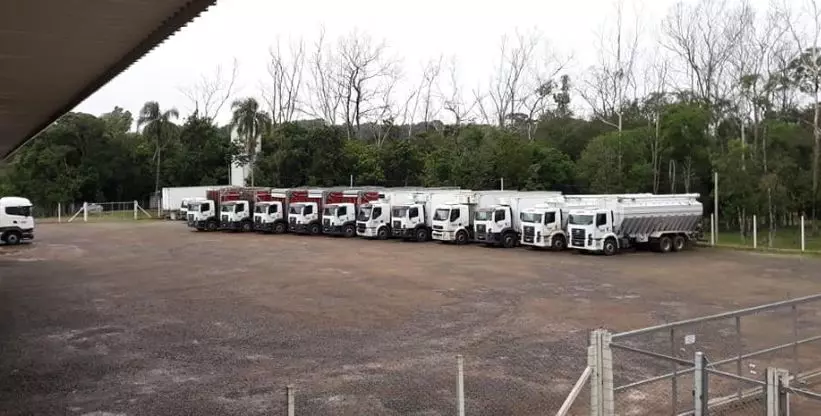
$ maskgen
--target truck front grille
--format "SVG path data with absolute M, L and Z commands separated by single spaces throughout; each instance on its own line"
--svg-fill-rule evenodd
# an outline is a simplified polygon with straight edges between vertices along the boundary
M 291 217 L 289 220 L 290 224 L 296 224 L 296 219 L 295 217 Z
M 366 225 L 364 223 L 361 223 L 357 224 L 357 231 L 361 233 L 364 233 L 366 229 Z
M 524 227 L 523 228 L 523 233 L 525 236 L 529 236 L 531 237 L 535 235 L 534 227 L 530 226 L 526 226 Z
M 257 223 L 261 223 L 262 218 L 260 217 L 254 217 L 254 222 Z
M 572 228 L 571 232 L 572 245 L 582 247 L 585 245 L 585 234 L 584 229 Z
M 326 226 L 330 226 L 331 224 L 331 223 L 330 219 L 324 219 L 323 225 Z
M 486 232 L 486 225 L 482 224 L 477 224 L 476 227 L 476 232 L 481 234 L 485 234 Z
M 227 215 L 223 215 L 222 217 L 221 215 L 221 221 L 224 222 L 228 222 L 228 217 Z
M 433 225 L 432 229 L 433 228 L 435 230 L 443 230 L 443 226 L 439 225 Z
M 393 228 L 396 229 L 401 229 L 401 221 L 394 221 L 393 224 Z

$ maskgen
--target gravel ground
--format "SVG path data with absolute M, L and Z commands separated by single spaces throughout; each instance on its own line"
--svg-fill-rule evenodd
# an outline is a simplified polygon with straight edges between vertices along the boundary
M 284 386 L 294 385 L 298 415 L 454 415 L 457 353 L 465 356 L 465 386 L 468 415 L 533 415 L 555 412 L 585 366 L 588 331 L 600 327 L 620 331 L 821 292 L 821 260 L 703 249 L 667 255 L 638 252 L 612 257 L 491 248 L 320 237 L 193 233 L 180 223 L 146 221 L 135 223 L 50 224 L 39 227 L 35 244 L 0 249 L 0 415 L 261 415 L 284 414 Z

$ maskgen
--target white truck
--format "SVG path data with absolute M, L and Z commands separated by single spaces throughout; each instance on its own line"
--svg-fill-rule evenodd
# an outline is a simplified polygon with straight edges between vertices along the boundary
M 364 238 L 373 238 L 384 240 L 388 238 L 392 235 L 391 226 L 391 214 L 393 206 L 404 206 L 412 202 L 413 194 L 417 191 L 405 190 L 387 190 L 380 192 L 377 200 L 366 203 L 360 206 L 357 215 L 357 235 Z
M 179 209 L 180 215 L 177 219 L 185 221 L 188 216 L 188 209 L 190 204 L 197 204 L 208 200 L 204 197 L 196 197 L 192 198 L 183 198 Z
M 620 250 L 641 244 L 648 244 L 655 251 L 666 253 L 672 251 L 680 251 L 686 248 L 689 242 L 696 240 L 700 236 L 703 207 L 698 200 L 699 194 L 675 194 L 673 195 L 660 195 L 625 197 L 605 200 L 604 206 L 592 209 L 570 210 L 568 220 L 568 228 L 571 237 L 569 247 L 582 251 L 602 252 L 607 256 L 617 254 Z
M 183 201 L 187 199 L 191 202 L 201 202 L 207 200 L 207 193 L 209 190 L 216 189 L 228 188 L 228 186 L 194 186 L 190 187 L 166 187 L 161 189 L 161 208 L 168 218 L 179 218 L 183 220 L 187 219 L 187 204 L 183 205 Z M 185 205 L 185 213 L 180 212 Z M 190 201 L 193 199 L 198 199 L 198 201 Z
M 431 236 L 435 240 L 446 242 L 453 242 L 459 245 L 465 244 L 474 239 L 474 221 L 477 214 L 491 209 L 505 200 L 519 196 L 520 192 L 514 191 L 486 190 L 488 191 L 477 191 L 467 194 L 457 195 L 457 199 L 434 207 L 433 223 Z
M 405 204 L 396 204 L 392 206 L 391 219 L 391 232 L 394 237 L 421 242 L 429 240 L 431 235 L 434 215 L 434 207 L 442 205 L 455 200 L 461 196 L 468 196 L 474 193 L 469 190 L 429 190 L 414 192 L 409 203 Z
M 303 191 L 281 188 L 270 190 L 270 200 L 257 202 L 254 208 L 254 221 L 253 226 L 254 230 L 259 232 L 280 234 L 285 233 L 288 229 L 288 221 L 287 219 L 289 204 L 299 202 L 304 202 L 308 192 Z
M 567 228 L 569 210 L 594 209 L 602 205 L 606 199 L 614 199 L 620 197 L 649 196 L 653 194 L 646 193 L 642 194 L 585 195 L 571 195 L 559 196 L 548 199 L 532 207 L 521 210 L 520 216 L 521 228 L 521 238 L 520 243 L 524 246 L 539 248 L 549 248 L 555 251 L 560 251 L 566 248 L 569 240 Z
M 32 240 L 34 237 L 35 222 L 32 213 L 32 203 L 28 199 L 20 197 L 0 197 L 0 241 L 9 245 L 15 245 L 19 244 L 24 240 Z
M 510 248 L 515 246 L 520 242 L 520 227 L 521 211 L 552 198 L 560 197 L 562 193 L 553 191 L 531 191 L 518 193 L 507 197 L 501 198 L 494 204 L 488 207 L 477 209 L 474 227 L 475 240 L 490 245 L 495 245 Z

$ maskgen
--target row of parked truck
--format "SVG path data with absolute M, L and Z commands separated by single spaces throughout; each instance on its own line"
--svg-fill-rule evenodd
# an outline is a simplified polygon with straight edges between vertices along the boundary
M 473 242 L 509 247 L 520 245 L 557 250 L 569 248 L 613 255 L 626 248 L 645 244 L 659 252 L 679 251 L 699 237 L 703 210 L 697 194 L 658 195 L 650 194 L 570 195 L 545 191 L 478 191 L 450 188 L 330 188 L 320 189 L 222 188 L 207 191 L 206 197 L 189 202 L 186 212 L 189 227 L 202 231 L 221 230 L 274 233 L 322 234 L 379 239 L 396 238 L 417 241 L 436 240 L 458 244 Z

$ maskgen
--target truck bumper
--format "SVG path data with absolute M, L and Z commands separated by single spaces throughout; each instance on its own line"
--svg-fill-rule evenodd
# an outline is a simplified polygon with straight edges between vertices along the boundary
M 524 245 L 538 247 L 542 248 L 546 248 L 551 246 L 551 241 L 547 238 L 543 238 L 542 236 L 528 235 L 522 235 L 521 240 L 521 244 Z
M 221 222 L 220 225 L 220 230 L 236 231 L 241 230 L 241 223 L 237 222 Z
M 432 239 L 436 240 L 449 242 L 455 240 L 455 232 L 451 231 L 433 230 L 431 234 Z
M 33 240 L 34 238 L 34 229 L 29 229 L 27 230 L 21 230 L 21 239 L 26 240 Z
M 261 232 L 272 232 L 273 230 L 273 223 L 269 223 L 255 222 L 253 226 L 254 231 Z
M 375 227 L 357 227 L 357 235 L 361 237 L 370 238 L 376 237 L 377 235 L 377 228 Z
M 297 224 L 291 223 L 293 224 L 289 224 L 288 228 L 289 232 L 300 234 L 303 234 L 308 233 L 308 225 L 306 224 Z
M 475 237 L 475 241 L 487 244 L 498 244 L 501 240 L 501 234 L 497 233 L 476 233 Z
M 412 229 L 400 229 L 394 228 L 391 233 L 393 237 L 400 238 L 410 238 L 414 237 L 414 230 Z
M 198 230 L 206 230 L 207 228 L 207 221 L 201 220 L 197 220 L 199 221 L 194 221 L 188 224 L 191 226 L 190 224 L 194 224 L 192 226 Z
M 338 225 L 333 225 L 335 226 L 323 226 L 323 232 L 324 234 L 335 235 L 340 235 L 344 234 L 343 227 Z

